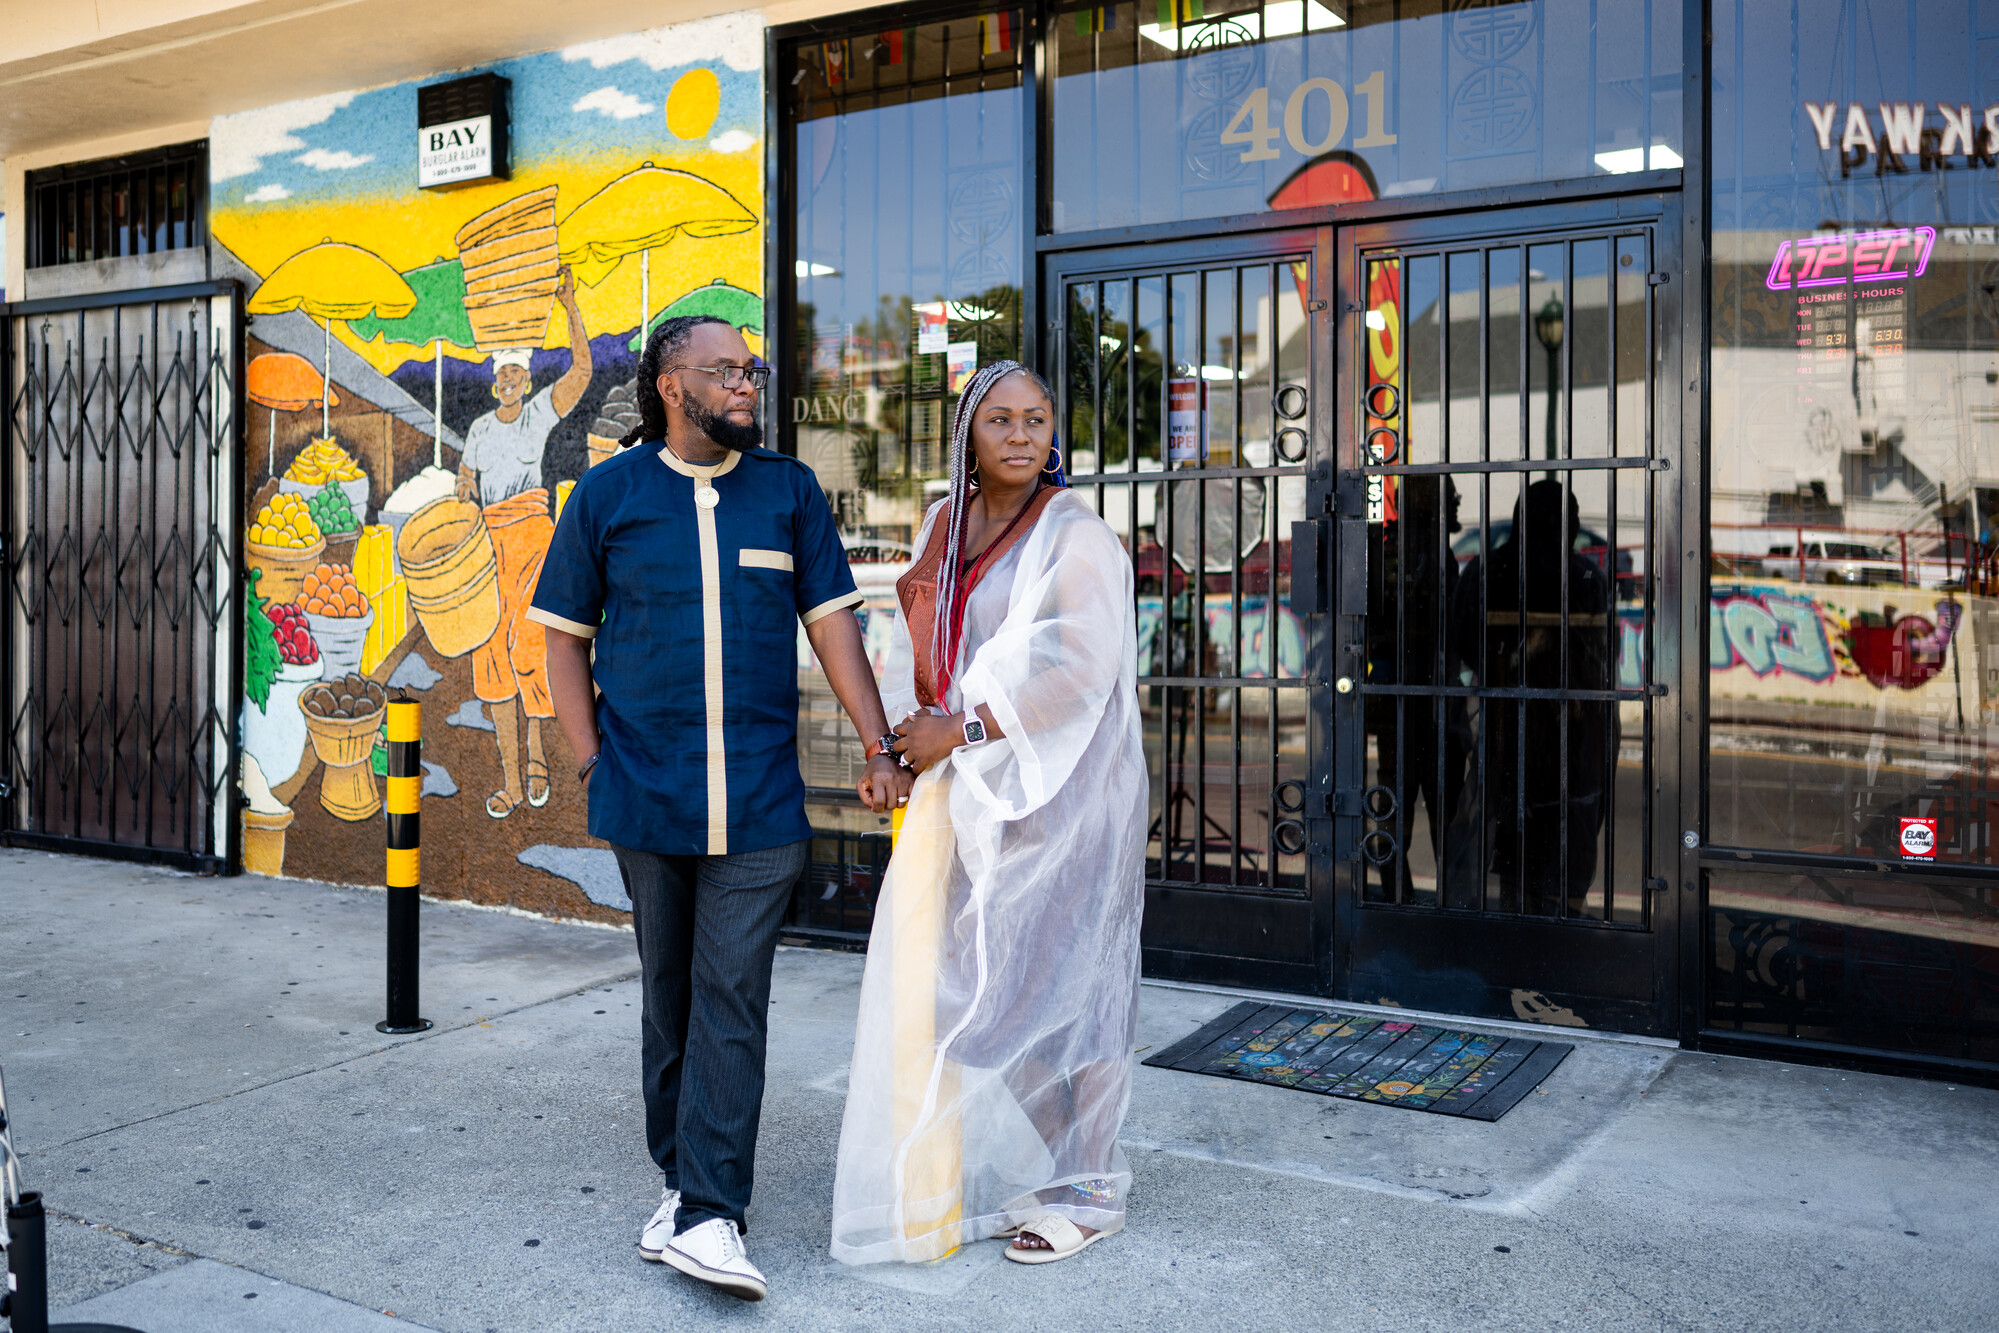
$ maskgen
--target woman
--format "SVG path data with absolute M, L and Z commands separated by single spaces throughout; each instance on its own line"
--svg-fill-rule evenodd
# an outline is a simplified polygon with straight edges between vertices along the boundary
M 985 1237 L 1014 1236 L 1008 1257 L 1031 1264 L 1063 1259 L 1122 1227 L 1130 1174 L 1116 1138 L 1128 1101 L 1137 994 L 1147 791 L 1137 700 L 1132 564 L 1114 532 L 1061 481 L 1051 398 L 1043 381 L 1014 361 L 985 366 L 967 384 L 953 423 L 950 494 L 926 515 L 918 562 L 897 584 L 905 613 L 883 691 L 890 716 L 910 715 L 884 743 L 917 773 L 871 935 L 834 1196 L 833 1255 L 849 1263 L 928 1260 Z

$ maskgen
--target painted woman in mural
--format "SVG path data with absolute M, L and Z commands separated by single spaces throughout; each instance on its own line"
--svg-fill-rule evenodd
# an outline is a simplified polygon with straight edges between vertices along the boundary
M 549 801 L 551 788 L 542 735 L 542 721 L 554 715 L 547 682 L 544 631 L 526 615 L 553 532 L 548 490 L 542 483 L 543 460 L 551 431 L 581 400 L 593 376 L 589 337 L 577 305 L 573 276 L 565 265 L 557 294 L 568 322 L 571 367 L 545 393 L 535 394 L 530 372 L 531 348 L 495 352 L 493 395 L 500 405 L 474 421 L 466 432 L 456 488 L 461 499 L 477 498 L 493 543 L 498 571 L 500 614 L 497 629 L 473 654 L 475 695 L 489 706 L 497 737 L 504 786 L 487 797 L 484 809 L 493 820 L 508 817 L 523 801 L 538 809 Z M 521 715 L 526 714 L 525 782 L 521 760 Z

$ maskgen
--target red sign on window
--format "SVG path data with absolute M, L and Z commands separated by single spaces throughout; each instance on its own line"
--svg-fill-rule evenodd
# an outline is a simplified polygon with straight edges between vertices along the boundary
M 1902 856 L 1906 859 L 1935 860 L 1937 847 L 1937 820 L 1932 817 L 1905 817 L 1900 818 L 1899 844 Z

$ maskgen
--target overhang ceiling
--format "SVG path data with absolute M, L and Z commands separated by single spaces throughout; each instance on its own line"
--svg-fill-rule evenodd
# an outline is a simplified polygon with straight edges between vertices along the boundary
M 383 85 L 738 8 L 699 0 L 652 0 L 644 5 L 601 0 L 115 0 L 65 4 L 48 0 L 0 0 L 0 158 L 114 137 L 315 95 Z

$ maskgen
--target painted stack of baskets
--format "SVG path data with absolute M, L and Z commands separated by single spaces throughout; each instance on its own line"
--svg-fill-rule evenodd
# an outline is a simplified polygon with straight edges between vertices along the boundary
M 555 218 L 556 187 L 552 185 L 524 193 L 469 221 L 456 235 L 465 284 L 465 304 L 478 350 L 487 352 L 510 348 L 540 348 L 558 287 L 560 269 Z

